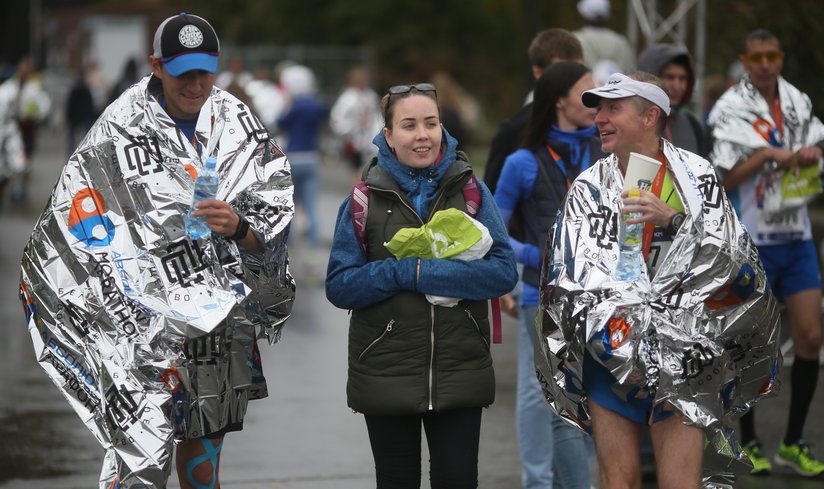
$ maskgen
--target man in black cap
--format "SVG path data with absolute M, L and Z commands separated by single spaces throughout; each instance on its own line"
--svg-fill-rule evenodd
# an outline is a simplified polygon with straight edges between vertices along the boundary
M 105 111 L 70 158 L 24 253 L 21 292 L 39 361 L 107 451 L 99 487 L 166 488 L 174 451 L 181 489 L 219 488 L 218 467 L 224 434 L 242 429 L 248 401 L 267 396 L 256 340 L 265 336 L 274 343 L 289 315 L 294 295 L 294 283 L 288 271 L 286 232 L 293 213 L 290 169 L 286 157 L 245 103 L 213 86 L 220 50 L 218 37 L 209 22 L 195 15 L 181 14 L 168 18 L 158 27 L 150 60 L 153 73 L 126 90 Z M 200 201 L 191 212 L 193 182 L 212 158 L 216 161 L 217 198 Z M 212 234 L 195 239 L 185 232 L 184 217 L 202 217 Z M 64 311 L 55 317 L 50 311 Z

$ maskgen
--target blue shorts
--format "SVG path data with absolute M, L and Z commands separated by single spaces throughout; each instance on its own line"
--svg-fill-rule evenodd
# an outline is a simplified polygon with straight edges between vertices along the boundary
M 758 250 L 773 293 L 781 302 L 787 297 L 805 290 L 821 288 L 820 269 L 815 246 L 812 240 L 808 240 L 788 244 L 759 246 Z
M 611 387 L 617 381 L 611 372 L 599 362 L 593 358 L 589 352 L 584 352 L 584 365 L 583 384 L 588 396 L 599 405 L 619 414 L 637 424 L 647 424 L 653 409 L 652 399 L 648 397 L 642 398 L 631 397 L 625 400 L 614 392 Z M 661 421 L 673 415 L 673 411 L 663 411 L 663 404 L 655 408 L 653 422 Z

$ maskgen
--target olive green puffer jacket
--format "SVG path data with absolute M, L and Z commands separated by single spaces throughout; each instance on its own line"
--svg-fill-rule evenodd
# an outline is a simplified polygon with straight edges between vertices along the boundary
M 453 308 L 431 305 L 421 293 L 403 292 L 367 308 L 353 311 L 349 331 L 349 377 L 347 387 L 348 405 L 356 411 L 374 415 L 403 415 L 458 408 L 488 406 L 494 401 L 495 383 L 492 363 L 486 301 L 461 301 Z M 423 224 L 406 196 L 380 167 L 372 166 L 365 181 L 370 190 L 367 226 L 367 252 L 369 261 L 390 258 L 391 254 L 383 246 L 398 230 Z M 471 175 L 471 166 L 462 158 L 458 158 L 441 181 L 439 192 L 429 211 L 430 217 L 438 210 L 454 207 L 465 211 L 467 207 L 460 189 Z

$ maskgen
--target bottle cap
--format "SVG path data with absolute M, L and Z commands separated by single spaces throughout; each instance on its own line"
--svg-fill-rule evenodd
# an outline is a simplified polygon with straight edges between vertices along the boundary
M 205 166 L 206 168 L 215 169 L 216 167 L 216 157 L 212 156 L 210 156 L 206 158 Z
M 636 186 L 631 187 L 628 192 L 628 197 L 640 197 L 640 189 Z

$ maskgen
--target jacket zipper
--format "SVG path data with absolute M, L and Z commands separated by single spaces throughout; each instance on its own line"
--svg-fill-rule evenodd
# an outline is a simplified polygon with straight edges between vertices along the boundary
M 403 200 L 398 192 L 392 190 L 379 188 L 369 187 L 372 191 L 373 190 L 380 192 L 386 192 L 392 194 L 396 196 L 398 201 L 405 207 L 414 213 L 418 218 L 420 223 L 424 225 L 424 223 L 417 211 L 409 204 Z
M 430 304 L 430 359 L 428 371 L 428 410 L 434 410 L 434 404 L 433 385 L 434 383 L 434 367 L 435 333 L 434 329 L 435 325 L 435 306 Z M 405 202 L 398 192 L 389 189 L 369 187 L 376 191 L 388 192 L 396 196 L 399 202 L 414 213 L 422 224 L 425 223 L 414 207 Z M 442 199 L 445 193 L 441 190 L 430 206 L 430 210 L 435 209 Z M 361 354 L 360 358 L 378 341 L 390 330 L 393 320 L 388 327 L 389 329 L 367 347 Z
M 429 401 L 428 406 L 428 410 L 433 410 L 434 401 L 433 396 L 434 370 L 435 336 L 434 326 L 435 324 L 435 306 L 430 303 L 430 313 L 431 317 L 430 328 L 430 357 L 428 377 L 428 397 Z
M 392 331 L 395 320 L 393 318 L 387 325 L 383 332 L 375 339 L 367 345 L 361 353 L 358 358 L 359 361 L 379 342 L 389 333 Z
M 489 343 L 484 336 L 480 326 L 474 317 L 469 309 L 465 309 L 465 312 L 474 325 L 477 332 L 488 350 L 490 349 Z

